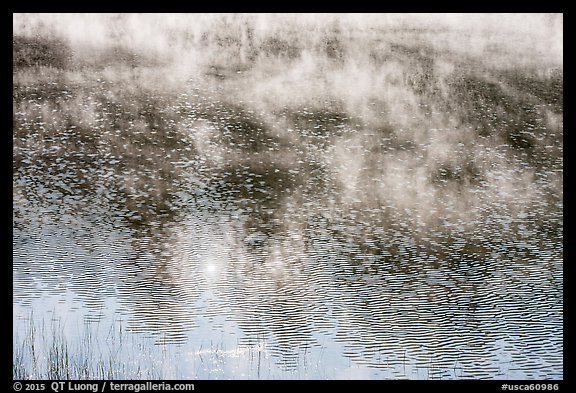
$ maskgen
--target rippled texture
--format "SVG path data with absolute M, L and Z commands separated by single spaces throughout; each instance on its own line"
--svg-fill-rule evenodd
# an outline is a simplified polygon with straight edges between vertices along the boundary
M 416 24 L 416 29 L 380 26 L 362 29 L 350 22 L 320 24 L 322 30 L 311 30 L 308 18 L 276 32 L 264 29 L 253 17 L 212 16 L 204 35 L 205 19 L 186 42 L 185 26 L 159 18 L 160 33 L 177 40 L 180 53 L 204 53 L 201 61 L 190 55 L 176 65 L 155 47 L 144 52 L 123 16 L 106 27 L 127 24 L 116 45 L 75 42 L 59 35 L 33 36 L 15 23 L 13 87 L 13 244 L 14 372 L 17 377 L 46 378 L 39 352 L 61 348 L 82 366 L 70 371 L 73 378 L 264 378 L 563 379 L 563 130 L 562 67 L 553 56 L 548 60 L 525 55 L 519 43 L 517 58 L 488 43 L 479 53 L 455 44 L 457 32 Z M 15 16 L 15 21 L 33 23 L 39 16 Z

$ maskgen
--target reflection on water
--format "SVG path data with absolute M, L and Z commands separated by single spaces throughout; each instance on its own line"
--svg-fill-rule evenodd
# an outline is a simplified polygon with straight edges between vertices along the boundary
M 35 64 L 14 63 L 13 272 L 15 346 L 25 333 L 31 319 L 62 320 L 70 348 L 83 340 L 83 331 L 97 325 L 94 334 L 126 364 L 114 377 L 189 378 L 467 378 L 562 379 L 563 332 L 562 208 L 562 73 L 544 77 L 526 68 L 483 73 L 463 59 L 439 77 L 434 49 L 392 45 L 384 58 L 371 56 L 370 68 L 392 64 L 417 71 L 411 79 L 397 80 L 390 74 L 392 88 L 403 89 L 399 103 L 376 98 L 367 109 L 355 111 L 347 100 L 328 92 L 306 104 L 275 103 L 272 110 L 258 102 L 238 100 L 251 69 L 209 68 L 202 79 L 191 78 L 177 88 L 149 87 L 143 76 L 149 68 L 117 69 L 133 79 L 114 79 L 93 65 L 67 69 L 64 58 L 28 76 L 44 57 L 36 54 Z M 140 365 L 132 352 L 116 344 L 126 334 L 145 355 Z M 301 57 L 298 49 L 268 42 L 276 56 Z M 344 47 L 327 44 L 327 57 L 340 68 Z M 135 375 L 131 370 L 144 366 L 155 371 Z M 32 45 L 27 40 L 15 41 L 15 50 Z M 389 114 L 401 106 L 406 118 Z M 172 368 L 162 364 L 163 356 L 171 356 Z M 36 47 L 50 51 L 50 41 Z M 110 339 L 111 332 L 121 331 L 120 338 Z

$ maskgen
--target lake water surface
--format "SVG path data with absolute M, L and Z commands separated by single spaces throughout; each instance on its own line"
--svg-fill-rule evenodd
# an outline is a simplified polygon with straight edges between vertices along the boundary
M 232 379 L 563 379 L 563 212 L 562 71 L 558 67 L 536 65 L 488 66 L 476 57 L 464 58 L 419 43 L 408 31 L 398 43 L 382 31 L 395 44 L 382 47 L 375 35 L 343 38 L 310 57 L 319 63 L 310 71 L 304 51 L 273 41 L 259 47 L 267 56 L 244 62 L 244 68 L 223 63 L 203 67 L 193 76 L 159 83 L 172 69 L 162 63 L 136 61 L 119 51 L 99 63 L 81 62 L 76 52 L 49 40 L 15 37 L 14 87 L 13 134 L 13 376 L 40 379 L 58 376 L 75 378 Z M 345 55 L 355 39 L 370 43 L 365 65 L 351 67 Z M 292 81 L 276 68 L 284 62 L 288 73 L 297 63 L 302 75 Z M 259 77 L 263 87 L 254 88 Z

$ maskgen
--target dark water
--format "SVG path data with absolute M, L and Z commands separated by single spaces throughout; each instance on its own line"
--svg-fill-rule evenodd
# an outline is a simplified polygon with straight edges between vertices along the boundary
M 122 75 L 113 77 L 94 65 L 48 64 L 15 64 L 13 128 L 13 312 L 15 361 L 30 377 L 47 375 L 45 361 L 29 352 L 31 326 L 36 326 L 36 352 L 49 352 L 56 336 L 67 343 L 71 362 L 92 359 L 85 371 L 113 360 L 113 378 L 260 378 L 563 379 L 562 71 L 542 74 L 527 66 L 478 74 L 479 65 L 451 60 L 457 66 L 439 82 L 432 70 L 417 79 L 392 82 L 405 93 L 397 102 L 373 99 L 366 110 L 352 110 L 344 98 L 329 93 L 306 104 L 278 103 L 267 107 L 254 98 L 241 96 L 249 70 L 207 68 L 202 76 L 169 88 L 142 82 L 143 72 L 162 73 L 158 65 L 115 70 Z M 386 60 L 372 59 L 374 68 L 392 60 L 410 70 L 430 68 L 437 53 L 393 45 Z M 391 110 L 401 110 L 416 122 L 389 120 Z

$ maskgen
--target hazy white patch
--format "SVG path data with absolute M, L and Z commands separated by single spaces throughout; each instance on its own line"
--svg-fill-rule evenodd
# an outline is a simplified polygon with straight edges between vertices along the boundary
M 335 375 L 336 379 L 347 380 L 363 380 L 372 379 L 372 372 L 369 367 L 361 365 L 354 365 L 340 371 Z
M 186 132 L 190 134 L 192 140 L 197 151 L 209 161 L 216 165 L 222 164 L 224 162 L 226 150 L 225 151 L 225 146 L 218 141 L 219 131 L 213 124 L 205 120 L 198 120 L 188 126 Z

